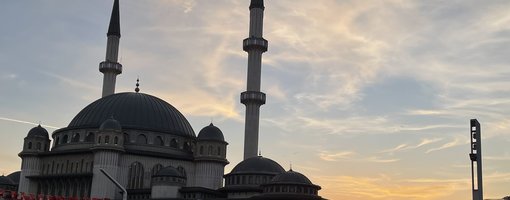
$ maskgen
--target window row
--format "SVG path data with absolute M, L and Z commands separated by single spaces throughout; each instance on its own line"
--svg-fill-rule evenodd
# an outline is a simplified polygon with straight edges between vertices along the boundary
M 30 150 L 34 149 L 35 150 L 45 150 L 46 148 L 46 144 L 43 145 L 41 142 L 37 142 L 35 146 L 36 147 L 33 147 L 33 143 L 32 142 L 28 142 L 27 148 Z
M 301 186 L 293 185 L 286 186 L 278 185 L 273 185 L 264 188 L 264 192 L 269 193 L 280 193 L 278 192 L 287 193 L 285 192 L 291 193 L 306 194 L 317 195 L 318 193 L 317 189 L 312 187 Z
M 202 144 L 199 148 L 199 155 L 214 155 L 221 156 L 222 154 L 222 148 L 219 146 L 218 146 L 215 148 L 213 146 L 214 145 L 208 145 L 207 149 L 207 153 L 205 152 L 205 148 Z M 217 149 L 215 150 L 213 149 Z
M 56 136 L 54 143 L 54 146 L 71 143 L 80 143 L 80 133 L 74 133 L 71 137 L 67 134 L 62 135 L 60 136 Z M 126 144 L 148 144 L 148 137 L 144 134 L 137 134 L 135 140 L 132 141 L 128 133 L 124 133 L 123 136 Z M 95 132 L 88 132 L 83 141 L 87 143 L 93 143 L 95 139 Z M 159 146 L 165 146 L 164 140 L 162 136 L 155 136 L 152 144 Z M 179 144 L 177 139 L 174 138 L 170 140 L 168 146 L 175 148 L 181 148 Z M 190 142 L 184 142 L 182 145 L 182 149 L 192 151 L 192 146 Z M 109 137 L 107 141 L 105 137 L 105 143 L 111 143 L 118 144 L 118 138 L 117 141 L 114 137 L 111 142 Z M 102 138 L 98 138 L 98 142 L 99 144 Z
M 226 185 L 247 185 L 245 184 L 252 185 L 258 185 L 268 183 L 272 178 L 271 176 L 253 175 L 232 175 L 234 176 L 229 176 L 229 177 L 225 179 Z
M 55 163 L 54 161 L 50 164 L 43 164 L 42 167 L 42 174 L 61 174 L 82 173 L 87 173 L 92 172 L 92 168 L 93 168 L 92 162 L 86 162 L 82 159 L 81 162 L 75 162 L 67 160 L 65 163 Z

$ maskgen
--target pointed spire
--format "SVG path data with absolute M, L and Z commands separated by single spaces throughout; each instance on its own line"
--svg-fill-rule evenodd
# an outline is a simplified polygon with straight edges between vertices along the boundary
M 139 93 L 140 89 L 139 88 L 139 78 L 137 78 L 136 83 L 137 81 L 135 91 L 137 93 Z
M 112 35 L 120 37 L 120 17 L 119 4 L 119 0 L 114 0 L 114 4 L 112 10 L 109 26 L 107 36 L 111 36 Z
M 264 5 L 264 1 L 262 0 L 251 0 L 251 3 L 249 9 L 255 8 L 259 8 L 263 9 L 265 8 Z

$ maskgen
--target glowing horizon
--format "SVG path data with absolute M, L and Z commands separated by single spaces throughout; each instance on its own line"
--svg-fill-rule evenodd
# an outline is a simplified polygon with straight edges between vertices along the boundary
M 470 199 L 469 119 L 477 118 L 482 126 L 484 166 L 484 198 L 501 198 L 510 194 L 505 186 L 510 185 L 510 151 L 506 147 L 510 141 L 510 56 L 510 17 L 508 1 L 479 1 L 449 2 L 387 0 L 383 1 L 325 0 L 317 1 L 295 0 L 265 1 L 264 36 L 269 42 L 269 50 L 263 55 L 261 91 L 267 93 L 267 103 L 261 107 L 259 148 L 263 156 L 271 158 L 287 169 L 291 166 L 322 187 L 318 194 L 328 199 L 375 200 L 379 199 L 408 200 Z M 117 80 L 116 92 L 134 91 L 136 80 L 139 76 L 141 92 L 154 95 L 170 103 L 185 115 L 196 133 L 212 121 L 221 129 L 229 143 L 227 173 L 242 159 L 244 124 L 244 106 L 239 101 L 239 94 L 245 90 L 247 54 L 242 51 L 242 40 L 248 36 L 248 1 L 230 0 L 212 1 L 200 0 L 145 1 L 123 0 L 121 4 L 121 34 L 119 59 L 124 68 Z M 48 130 L 66 126 L 80 110 L 101 96 L 102 75 L 98 70 L 98 64 L 104 59 L 108 23 L 112 1 L 96 0 L 54 0 L 50 1 L 4 1 L 0 7 L 0 44 L 1 91 L 0 123 L 3 151 L 0 155 L 0 172 L 6 174 L 18 170 L 22 161 L 17 157 L 27 132 L 40 121 Z

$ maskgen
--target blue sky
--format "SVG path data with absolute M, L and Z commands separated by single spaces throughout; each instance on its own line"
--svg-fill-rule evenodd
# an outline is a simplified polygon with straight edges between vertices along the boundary
M 507 189 L 510 184 L 510 151 L 507 147 L 510 140 L 510 13 L 510 2 L 501 0 L 485 1 L 417 1 L 279 0 L 266 2 L 264 36 L 269 42 L 269 51 L 263 56 L 262 89 L 268 96 L 267 104 L 261 107 L 260 148 L 264 156 L 274 159 L 287 169 L 291 162 L 294 169 L 304 173 L 323 188 L 321 195 L 333 199 L 470 199 L 469 138 L 469 119 L 477 117 L 482 124 L 485 185 L 485 196 L 495 198 L 510 195 Z M 141 91 L 162 98 L 180 110 L 188 119 L 197 133 L 212 120 L 225 134 L 229 147 L 227 172 L 242 159 L 244 107 L 239 101 L 239 93 L 245 90 L 247 54 L 242 51 L 241 43 L 248 33 L 248 0 L 183 0 L 149 1 L 121 0 L 121 39 L 120 58 L 125 70 L 117 79 L 117 91 L 133 91 L 136 78 L 140 77 Z M 112 2 L 103 0 L 59 0 L 27 1 L 2 1 L 0 8 L 0 93 L 0 126 L 1 136 L 0 171 L 6 174 L 20 168 L 18 154 L 27 131 L 40 121 L 50 132 L 56 127 L 65 127 L 82 108 L 100 97 L 102 80 L 97 64 L 104 60 L 107 28 Z

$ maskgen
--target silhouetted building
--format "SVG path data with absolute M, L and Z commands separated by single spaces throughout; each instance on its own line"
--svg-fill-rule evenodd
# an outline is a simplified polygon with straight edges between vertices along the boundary
M 259 107 L 265 103 L 265 94 L 260 91 L 261 65 L 261 54 L 267 50 L 268 43 L 262 36 L 264 4 L 263 0 L 252 0 L 250 6 L 250 30 L 249 37 L 243 41 L 243 48 L 248 54 L 248 71 L 247 90 L 241 94 L 241 102 L 246 105 L 245 151 L 244 158 L 230 173 L 224 175 L 224 166 L 229 163 L 226 157 L 228 144 L 221 130 L 212 124 L 202 128 L 197 136 L 186 118 L 174 107 L 160 98 L 148 94 L 140 93 L 138 86 L 134 92 L 115 93 L 116 76 L 122 72 L 122 65 L 117 61 L 120 36 L 120 22 L 119 1 L 115 0 L 108 30 L 106 58 L 99 66 L 99 71 L 104 73 L 102 97 L 82 109 L 71 121 L 67 127 L 56 130 L 51 135 L 53 142 L 51 146 L 48 132 L 40 125 L 30 130 L 24 140 L 23 150 L 19 155 L 22 159 L 22 163 L 18 191 L 27 194 L 39 194 L 70 197 L 83 197 L 117 199 L 122 197 L 120 191 L 99 169 L 103 169 L 128 190 L 128 199 L 319 199 L 323 199 L 317 194 L 320 188 L 303 175 L 291 170 L 287 172 L 275 161 L 257 155 L 258 145 Z M 12 190 L 17 187 L 2 176 L 1 183 Z

